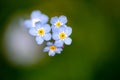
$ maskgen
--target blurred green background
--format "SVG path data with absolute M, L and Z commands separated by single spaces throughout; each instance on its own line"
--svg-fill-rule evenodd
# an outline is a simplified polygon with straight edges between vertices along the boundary
M 120 80 L 120 0 L 2 0 L 4 1 L 0 1 L 0 37 L 1 35 L 0 42 L 0 80 Z M 6 59 L 4 55 L 5 53 L 5 49 L 3 49 L 4 44 L 2 46 L 3 41 L 4 33 L 7 24 L 12 17 L 13 15 L 22 14 L 30 14 L 32 10 L 40 10 L 44 13 L 48 15 L 50 18 L 54 16 L 66 15 L 68 19 L 68 21 L 67 25 L 71 26 L 73 30 L 71 37 L 73 41 L 71 45 L 69 46 L 65 46 L 64 50 L 63 51 L 60 55 L 55 55 L 54 57 L 50 57 L 46 55 L 45 61 L 36 64 L 31 66 L 23 67 L 19 66 L 15 66 L 9 63 Z

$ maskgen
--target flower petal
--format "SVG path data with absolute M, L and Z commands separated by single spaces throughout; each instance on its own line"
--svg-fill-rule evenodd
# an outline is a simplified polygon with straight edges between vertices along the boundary
M 59 28 L 59 33 L 62 32 L 64 32 L 66 28 L 66 27 L 63 26 Z
M 53 39 L 55 40 L 59 40 L 59 34 L 54 32 L 52 36 Z
M 31 28 L 29 31 L 29 34 L 33 36 L 37 36 L 37 32 L 35 28 Z
M 63 48 L 57 48 L 57 50 L 55 52 L 59 54 L 61 53 L 62 49 Z
M 43 43 L 45 41 L 39 36 L 37 36 L 36 39 L 37 44 L 39 44 L 39 45 Z
M 55 54 L 55 52 L 51 50 L 49 52 L 49 56 L 54 56 Z
M 59 20 L 62 24 L 63 22 L 63 26 L 66 22 L 67 24 L 67 17 L 62 15 L 62 16 L 59 17 Z
M 49 18 L 48 17 L 47 15 L 43 14 L 41 14 L 39 18 L 41 23 L 43 24 L 47 23 Z
M 25 19 L 24 24 L 27 28 L 31 28 L 32 27 L 32 23 L 31 20 L 26 20 Z
M 49 33 L 51 29 L 50 25 L 49 24 L 45 24 L 43 28 L 44 28 L 45 32 L 45 33 Z
M 52 17 L 50 21 L 50 22 L 53 26 L 58 20 L 58 17 L 56 16 L 54 17 Z
M 52 28 L 51 26 L 53 34 L 54 32 L 58 32 L 59 30 L 59 28 L 57 27 L 54 26 L 56 25 L 52 25 Z
M 64 40 L 64 41 L 66 45 L 70 45 L 72 43 L 72 39 L 68 37 Z
M 35 25 L 36 27 L 34 28 L 38 29 L 43 27 L 43 25 L 39 22 L 38 21 Z
M 63 45 L 63 41 L 62 40 L 59 40 L 55 41 L 54 45 L 57 47 L 62 47 Z
M 41 16 L 41 12 L 38 10 L 36 10 L 32 12 L 31 15 L 31 19 L 37 18 Z
M 43 51 L 44 52 L 48 52 L 49 51 L 49 47 L 45 47 Z
M 47 44 L 45 45 L 50 46 L 54 44 L 51 42 L 47 42 Z
M 43 39 L 47 41 L 51 39 L 51 35 L 52 34 L 48 33 L 44 35 L 43 38 Z
M 67 35 L 68 36 L 70 36 L 72 32 L 72 28 L 70 27 L 66 27 L 65 32 Z

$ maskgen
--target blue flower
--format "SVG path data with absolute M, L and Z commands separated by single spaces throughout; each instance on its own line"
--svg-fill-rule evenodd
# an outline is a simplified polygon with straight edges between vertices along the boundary
M 48 16 L 44 14 L 43 14 L 38 10 L 36 10 L 32 12 L 31 15 L 31 19 L 27 20 L 26 19 L 24 23 L 28 28 L 35 27 L 35 25 L 37 22 L 41 22 L 39 23 L 44 24 L 48 22 Z
M 36 40 L 37 44 L 41 44 L 45 41 L 43 40 L 47 41 L 51 39 L 51 35 L 50 31 L 51 29 L 50 25 L 46 24 L 42 24 L 38 23 L 37 22 L 36 27 L 30 28 L 29 32 L 32 36 L 36 36 Z
M 56 16 L 52 18 L 51 18 L 50 22 L 52 25 L 52 30 L 56 31 L 57 30 L 61 27 L 65 27 L 63 26 L 67 23 L 67 19 L 65 15 L 64 17 L 63 15 L 59 17 Z
M 48 56 L 49 55 L 50 56 L 54 56 L 55 54 L 56 53 L 60 54 L 62 50 L 62 48 L 61 47 L 57 47 L 56 45 L 51 42 L 47 42 L 47 47 L 44 48 L 43 52 L 49 52 Z
M 62 47 L 62 46 L 65 42 L 66 45 L 70 45 L 72 41 L 72 39 L 68 36 L 70 36 L 72 32 L 72 28 L 70 27 L 61 27 L 59 30 L 59 31 L 53 33 L 52 37 L 55 41 L 55 45 L 60 46 L 58 47 Z

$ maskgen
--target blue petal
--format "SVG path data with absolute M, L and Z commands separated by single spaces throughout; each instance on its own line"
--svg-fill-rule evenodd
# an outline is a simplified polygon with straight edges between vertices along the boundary
M 39 22 L 35 24 L 36 28 L 35 26 L 36 30 L 42 28 L 44 26 Z
M 26 20 L 25 19 L 24 24 L 27 28 L 31 28 L 32 27 L 32 23 L 31 20 Z
M 35 28 L 31 28 L 29 31 L 29 34 L 33 36 L 37 36 L 37 32 Z
M 34 26 L 38 27 L 42 27 L 42 24 L 39 22 L 38 22 L 34 24 L 36 25 Z
M 38 10 L 36 10 L 32 12 L 31 15 L 31 19 L 37 18 L 41 16 L 41 12 Z
M 55 40 L 59 40 L 59 34 L 54 32 L 52 36 L 53 39 Z
M 63 49 L 61 48 L 57 48 L 60 50 L 58 51 L 63 51 Z
M 54 17 L 52 17 L 50 21 L 50 22 L 53 26 L 58 20 L 58 17 L 56 16 Z
M 63 26 L 66 22 L 67 24 L 67 20 L 66 16 L 60 16 L 59 19 L 60 22 L 63 23 Z
M 67 35 L 68 36 L 70 36 L 72 32 L 72 28 L 70 27 L 66 27 L 65 32 Z
M 43 51 L 44 52 L 48 52 L 49 51 L 49 47 L 45 47 Z
M 49 56 L 54 56 L 55 54 L 55 52 L 51 50 L 49 52 Z
M 59 28 L 57 27 L 54 26 L 56 25 L 52 25 L 52 32 L 55 33 L 53 32 L 58 32 Z
M 63 48 L 57 48 L 57 50 L 55 52 L 59 54 L 61 53 L 62 49 Z
M 72 39 L 68 37 L 64 40 L 64 41 L 66 45 L 70 45 L 72 43 Z
M 65 25 L 59 26 L 61 27 L 55 27 L 53 24 L 52 29 L 53 34 L 55 32 L 59 33 L 65 31 Z
M 48 33 L 44 35 L 43 38 L 43 39 L 47 41 L 51 39 L 51 33 Z
M 39 17 L 41 23 L 43 24 L 47 23 L 49 18 L 48 17 L 48 16 L 44 14 L 40 14 L 42 15 Z
M 49 33 L 51 29 L 50 25 L 46 24 L 45 24 L 43 28 L 44 28 L 45 32 L 45 33 Z
M 51 42 L 47 42 L 47 46 L 50 46 L 54 44 Z
M 41 44 L 45 41 L 39 36 L 37 36 L 36 39 L 37 44 Z
M 66 28 L 66 27 L 63 26 L 59 28 L 59 33 L 62 32 L 64 32 Z
M 62 40 L 58 40 L 54 42 L 56 43 L 54 45 L 57 47 L 62 47 L 63 45 L 63 41 Z

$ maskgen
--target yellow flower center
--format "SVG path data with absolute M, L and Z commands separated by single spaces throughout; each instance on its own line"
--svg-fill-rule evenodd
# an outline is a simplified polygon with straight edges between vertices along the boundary
M 63 32 L 62 31 L 59 35 L 59 38 L 63 40 L 64 39 L 67 37 L 65 33 Z
M 45 33 L 44 29 L 42 28 L 40 29 L 38 29 L 38 35 L 43 36 Z
M 62 25 L 60 21 L 59 21 L 57 22 L 56 22 L 55 26 L 58 27 L 60 27 Z
M 54 50 L 53 51 L 57 49 L 56 46 L 50 46 L 50 50 Z
M 33 27 L 35 27 L 35 23 L 40 21 L 40 19 L 36 18 L 37 19 L 32 19 L 32 23 Z

